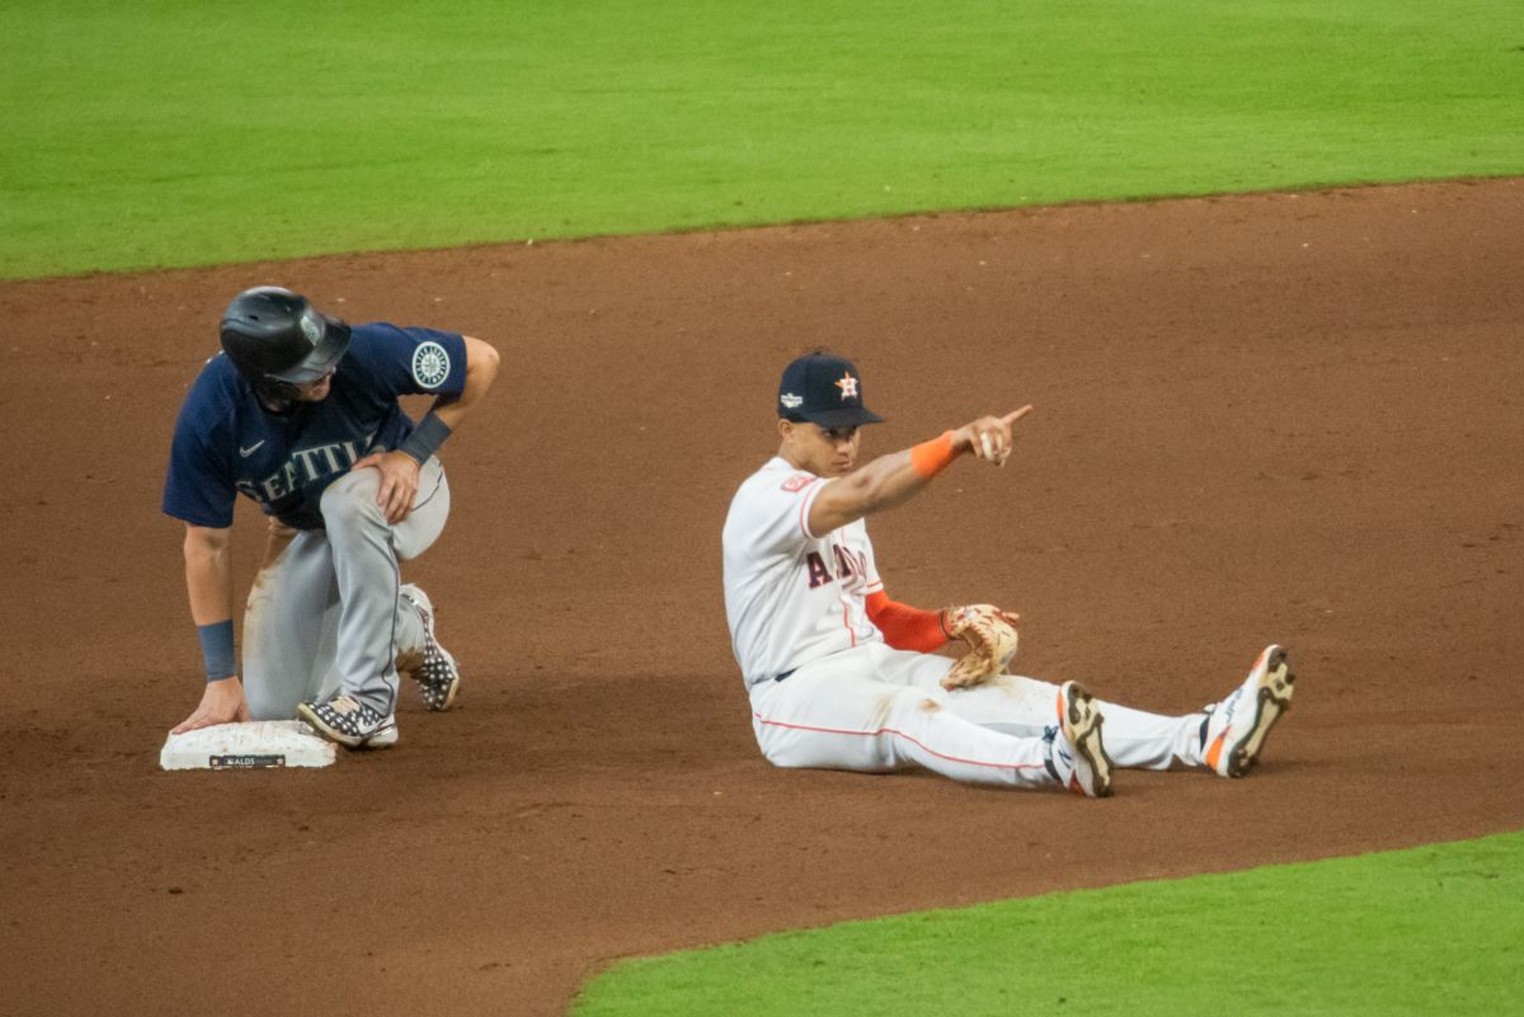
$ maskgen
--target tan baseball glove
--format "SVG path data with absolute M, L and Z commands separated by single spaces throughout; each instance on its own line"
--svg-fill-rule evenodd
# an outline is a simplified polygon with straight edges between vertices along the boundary
M 988 604 L 977 604 L 946 609 L 943 613 L 943 625 L 950 636 L 964 640 L 969 645 L 969 651 L 956 661 L 940 684 L 948 690 L 975 686 L 1002 672 L 1015 654 L 1018 642 L 1016 623 L 1019 617 Z

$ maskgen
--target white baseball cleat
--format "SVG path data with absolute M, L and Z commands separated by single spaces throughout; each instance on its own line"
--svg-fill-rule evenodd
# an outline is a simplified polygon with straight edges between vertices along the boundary
M 1205 764 L 1221 776 L 1242 777 L 1255 765 L 1270 730 L 1289 707 L 1294 690 L 1295 675 L 1290 671 L 1287 652 L 1280 645 L 1272 644 L 1262 651 L 1244 682 L 1221 702 L 1208 707 L 1202 742 Z
M 302 703 L 297 708 L 299 717 L 320 736 L 349 748 L 387 748 L 396 744 L 399 737 L 395 716 L 384 716 L 374 709 L 344 694 L 324 704 Z
M 1090 693 L 1077 682 L 1069 681 L 1062 685 L 1057 696 L 1058 724 L 1051 742 L 1049 769 L 1060 785 L 1075 793 L 1094 798 L 1108 797 L 1112 792 L 1112 762 L 1105 752 L 1101 735 L 1102 717 Z
M 428 710 L 435 712 L 449 710 L 459 689 L 461 677 L 455 658 L 438 643 L 435 634 L 435 613 L 431 600 L 420 588 L 412 584 L 405 584 L 400 589 L 400 596 L 413 606 L 419 615 L 424 629 L 422 660 L 411 671 L 411 677 L 418 682 L 420 693 Z

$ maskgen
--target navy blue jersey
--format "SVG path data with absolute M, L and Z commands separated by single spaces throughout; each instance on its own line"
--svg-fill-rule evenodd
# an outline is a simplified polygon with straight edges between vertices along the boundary
M 239 492 L 259 502 L 264 512 L 300 529 L 321 529 L 320 498 L 325 489 L 368 452 L 400 446 L 414 426 L 397 401 L 404 394 L 459 395 L 465 386 L 466 346 L 460 334 L 380 323 L 353 326 L 351 345 L 337 367 L 329 395 L 319 403 L 299 402 L 280 412 L 267 409 L 229 358 L 220 353 L 209 360 L 190 388 L 176 424 L 162 505 L 164 513 L 195 525 L 217 528 L 232 526 L 235 497 Z

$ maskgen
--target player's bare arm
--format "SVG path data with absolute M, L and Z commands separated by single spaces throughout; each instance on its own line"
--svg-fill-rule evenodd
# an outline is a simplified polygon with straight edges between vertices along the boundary
M 230 528 L 213 528 L 187 524 L 184 543 L 185 575 L 192 618 L 198 628 L 231 623 L 233 602 Z M 195 711 L 171 731 L 179 733 L 216 724 L 248 720 L 248 711 L 239 677 L 234 674 L 207 682 L 202 698 Z
M 485 341 L 469 336 L 463 336 L 466 347 L 467 363 L 466 380 L 463 390 L 458 397 L 445 397 L 436 401 L 432 409 L 453 431 L 458 428 L 465 418 L 485 395 L 495 381 L 499 367 L 500 358 L 496 349 Z
M 781 454 L 795 465 L 823 476 L 837 476 L 814 499 L 808 516 L 811 533 L 826 533 L 864 517 L 904 503 L 927 485 L 936 474 L 957 457 L 969 451 L 982 460 L 1003 466 L 1013 448 L 1013 426 L 1033 409 L 1028 404 L 1002 417 L 984 416 L 927 443 L 878 458 L 862 468 L 839 474 L 847 451 L 840 435 L 814 424 L 780 421 L 783 444 Z M 850 459 L 855 462 L 857 434 L 851 436 Z M 822 450 L 831 445 L 833 455 L 827 457 Z M 811 463 L 825 468 L 812 470 Z
M 495 348 L 484 341 L 464 335 L 467 362 L 465 386 L 459 396 L 439 397 L 428 412 L 445 428 L 444 434 L 452 433 L 492 386 L 498 370 L 499 356 Z M 402 449 L 374 452 L 357 461 L 351 469 L 375 468 L 382 474 L 376 502 L 382 506 L 388 521 L 394 525 L 407 519 L 416 495 L 422 462 Z

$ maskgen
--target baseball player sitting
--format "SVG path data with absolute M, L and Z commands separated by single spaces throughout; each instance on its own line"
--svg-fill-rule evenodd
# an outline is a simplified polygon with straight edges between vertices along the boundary
M 883 772 L 917 765 L 961 781 L 1017 787 L 1062 787 L 1093 798 L 1111 794 L 1115 767 L 1165 769 L 1176 763 L 1209 768 L 1224 776 L 1241 776 L 1255 764 L 1270 729 L 1289 705 L 1294 681 L 1284 650 L 1273 644 L 1261 653 L 1246 678 L 1226 699 L 1188 716 L 1166 717 L 1097 700 L 1076 681 L 1058 685 L 1004 673 L 1016 649 L 1016 617 L 988 604 L 924 611 L 890 600 L 879 575 L 864 518 L 906 502 L 963 455 L 1001 466 L 1012 452 L 1012 429 L 1032 408 L 1027 405 L 1002 417 L 988 416 L 858 468 L 861 427 L 882 420 L 864 406 L 860 375 L 849 361 L 817 351 L 787 365 L 778 392 L 779 453 L 743 483 L 733 499 L 723 531 L 725 601 L 733 649 L 749 693 L 755 735 L 764 756 L 775 765 Z M 956 662 L 935 652 L 956 638 L 969 646 Z
M 391 746 L 397 742 L 396 707 L 401 671 L 415 679 L 428 710 L 447 710 L 455 698 L 460 678 L 454 658 L 436 642 L 433 605 L 421 589 L 401 583 L 399 562 L 421 555 L 443 531 L 450 505 L 449 485 L 435 452 L 493 384 L 499 355 L 488 343 L 455 333 L 377 323 L 352 326 L 317 311 L 305 297 L 277 287 L 258 287 L 236 295 L 221 321 L 221 352 L 206 363 L 187 394 L 176 425 L 163 499 L 163 512 L 185 523 L 184 559 L 190 606 L 202 648 L 207 681 L 199 706 L 173 733 L 234 721 L 301 718 L 321 736 L 351 748 Z M 240 492 L 259 503 L 269 522 L 268 548 L 245 611 L 241 681 L 234 653 L 230 536 L 235 498 Z M 437 396 L 427 414 L 415 425 L 397 402 L 404 393 Z

